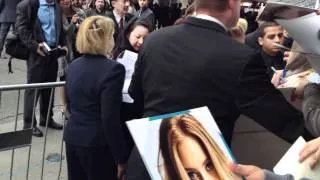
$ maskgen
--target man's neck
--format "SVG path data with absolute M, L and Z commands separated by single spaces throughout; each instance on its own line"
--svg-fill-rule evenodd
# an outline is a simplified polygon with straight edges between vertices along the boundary
M 118 13 L 120 12 L 115 9 L 112 11 L 116 14 L 121 17 L 124 17 L 125 14 L 123 13 Z
M 39 2 L 38 0 L 39 4 L 46 5 L 54 5 L 55 4 L 55 0 L 39 0 Z
M 54 3 L 54 0 L 44 0 L 47 1 L 45 2 L 49 4 Z
M 266 50 L 262 48 L 262 53 L 268 56 L 273 57 L 277 56 L 279 53 L 280 52 L 275 53 L 273 52 L 269 52 Z
M 104 10 L 100 9 L 97 9 L 96 7 L 96 11 L 99 13 L 100 13 Z
M 195 15 L 194 16 L 194 17 L 210 21 L 214 22 L 218 24 L 226 30 L 224 31 L 228 31 L 228 30 L 224 24 L 218 19 L 214 17 L 208 15 L 202 14 L 197 14 Z
M 197 10 L 195 13 L 195 15 L 202 15 L 209 16 L 216 19 L 217 20 L 222 24 L 225 29 L 229 29 L 231 27 L 228 27 L 228 24 L 230 24 L 226 22 L 228 22 L 225 17 L 223 13 L 214 13 L 206 11 L 201 10 Z

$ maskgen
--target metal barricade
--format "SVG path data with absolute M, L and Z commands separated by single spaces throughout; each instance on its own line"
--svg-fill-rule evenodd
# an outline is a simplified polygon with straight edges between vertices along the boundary
M 49 105 L 47 113 L 45 129 L 44 130 L 44 137 L 43 150 L 41 162 L 41 180 L 43 180 L 44 176 L 44 169 L 46 152 L 48 131 L 48 125 L 50 113 L 53 104 L 55 88 L 64 86 L 66 82 L 54 82 L 52 83 L 48 83 L 26 84 L 16 85 L 0 86 L 0 109 L 7 104 L 3 101 L 3 92 L 10 91 L 18 91 L 17 98 L 17 107 L 15 113 L 14 131 L 2 133 L 0 135 L 0 152 L 9 151 L 11 150 L 10 180 L 13 180 L 13 175 L 15 151 L 20 148 L 28 148 L 28 154 L 27 161 L 26 174 L 25 179 L 27 180 L 29 179 L 30 163 L 32 148 L 32 126 L 28 129 L 18 129 L 18 123 L 19 109 L 21 101 L 21 91 L 28 89 L 35 90 L 35 96 L 33 104 L 33 108 L 32 123 L 33 124 L 34 119 L 36 111 L 37 99 L 39 91 L 43 89 L 51 89 Z M 61 175 L 62 165 L 63 161 L 63 139 L 61 139 L 61 145 L 59 157 L 60 157 L 60 161 L 57 180 L 59 180 Z M 64 121 L 63 126 L 64 126 L 66 121 Z M 61 131 L 62 135 L 63 138 L 63 131 Z M 1 174 L 1 168 L 0 171 Z

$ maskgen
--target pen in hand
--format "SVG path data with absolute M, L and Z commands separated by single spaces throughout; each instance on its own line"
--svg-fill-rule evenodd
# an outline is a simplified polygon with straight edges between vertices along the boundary
M 273 66 L 270 67 L 271 69 L 275 74 L 272 79 L 271 81 L 273 85 L 277 87 L 278 86 L 281 84 L 285 83 L 285 76 L 286 72 L 283 72 L 287 70 L 284 70 L 281 75 Z
M 282 79 L 286 78 L 287 69 L 285 67 L 282 73 Z
M 273 72 L 277 74 L 277 70 L 272 66 L 270 67 Z

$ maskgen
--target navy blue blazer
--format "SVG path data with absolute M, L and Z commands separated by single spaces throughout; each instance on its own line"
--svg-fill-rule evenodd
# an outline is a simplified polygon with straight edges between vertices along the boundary
M 67 76 L 66 89 L 67 107 L 70 113 L 70 118 L 65 129 L 64 136 L 65 142 L 76 146 L 87 148 L 102 147 L 108 147 L 112 153 L 117 163 L 125 163 L 127 160 L 130 152 L 124 137 L 123 130 L 124 124 L 121 123 L 120 118 L 120 109 L 122 98 L 122 90 L 125 74 L 125 70 L 124 66 L 117 62 L 112 60 L 108 60 L 106 57 L 98 55 L 84 55 L 73 61 L 69 67 Z

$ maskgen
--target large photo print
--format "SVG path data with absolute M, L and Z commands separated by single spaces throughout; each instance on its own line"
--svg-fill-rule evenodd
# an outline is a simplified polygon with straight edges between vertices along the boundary
M 229 148 L 226 144 L 216 123 L 207 107 L 203 107 L 185 111 L 159 116 L 129 121 L 127 124 L 137 147 L 151 178 L 155 180 L 174 180 L 178 179 L 187 180 L 195 180 L 200 179 L 204 180 L 219 179 L 223 180 L 234 179 L 241 179 L 233 175 L 229 169 L 229 163 L 235 161 Z

